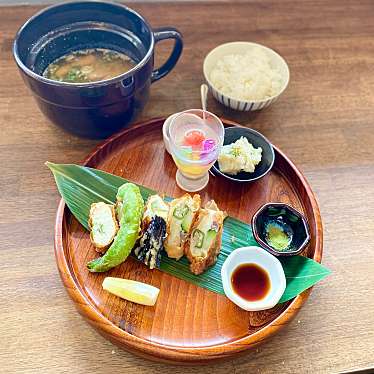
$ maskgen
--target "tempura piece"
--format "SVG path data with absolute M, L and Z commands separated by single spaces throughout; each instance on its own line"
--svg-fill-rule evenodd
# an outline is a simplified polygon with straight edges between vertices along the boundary
M 148 198 L 142 220 L 142 234 L 137 247 L 134 251 L 136 257 L 151 269 L 159 267 L 161 259 L 161 254 L 164 247 L 164 241 L 166 237 L 166 222 L 169 210 L 169 205 L 158 195 L 153 195 Z
M 161 258 L 162 251 L 164 247 L 164 241 L 166 237 L 166 223 L 164 219 L 158 216 L 154 216 L 151 220 L 146 230 L 143 234 L 139 241 L 139 245 L 134 251 L 136 257 L 151 269 L 155 268 L 160 266 Z
M 146 230 L 152 219 L 156 216 L 162 217 L 166 223 L 169 211 L 169 204 L 163 200 L 163 198 L 159 195 L 151 195 L 148 199 L 146 204 L 145 209 L 142 220 L 142 231 Z
M 118 225 L 115 214 L 114 206 L 107 204 L 103 202 L 93 203 L 90 208 L 88 224 L 91 231 L 90 236 L 91 241 L 95 247 L 96 251 L 100 253 L 105 253 L 106 250 L 112 242 L 118 230 Z
M 205 205 L 205 208 L 200 209 L 197 219 L 192 227 L 191 234 L 185 246 L 185 253 L 190 263 L 190 269 L 192 273 L 198 275 L 204 272 L 207 268 L 215 263 L 221 247 L 222 234 L 223 228 L 223 223 L 225 216 L 224 212 L 220 211 L 213 199 Z
M 168 215 L 167 228 L 167 237 L 164 244 L 167 253 L 170 258 L 180 259 L 184 253 L 184 244 L 188 236 L 190 235 L 192 226 L 197 216 L 201 203 L 200 195 L 196 194 L 192 197 L 188 194 L 186 194 L 180 198 L 174 199 L 170 204 L 170 210 Z
M 141 221 L 144 210 L 144 202 L 138 186 L 132 183 L 125 183 L 119 187 L 116 195 L 117 203 L 118 201 L 121 208 L 120 215 L 121 219 L 119 223 L 119 229 L 112 243 L 105 254 L 101 257 L 91 260 L 87 265 L 88 270 L 91 272 L 104 272 L 109 270 L 114 267 L 119 265 L 125 261 L 130 254 L 139 236 Z

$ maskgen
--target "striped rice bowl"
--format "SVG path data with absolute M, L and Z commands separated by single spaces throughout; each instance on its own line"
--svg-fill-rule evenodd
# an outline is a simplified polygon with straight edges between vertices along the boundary
M 289 80 L 289 69 L 284 59 L 278 54 L 272 50 L 266 47 L 255 43 L 245 42 L 234 42 L 221 45 L 212 50 L 205 58 L 203 68 L 205 78 L 214 98 L 226 106 L 239 111 L 253 111 L 262 109 L 267 107 L 277 100 L 280 95 L 287 87 Z

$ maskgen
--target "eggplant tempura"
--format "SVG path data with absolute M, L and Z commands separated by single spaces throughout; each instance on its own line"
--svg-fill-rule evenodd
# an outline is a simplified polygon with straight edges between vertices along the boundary
M 164 247 L 164 241 L 166 237 L 166 222 L 169 210 L 169 205 L 158 195 L 153 195 L 148 198 L 142 220 L 142 235 L 137 246 L 134 251 L 136 257 L 151 269 L 159 267 L 161 259 L 161 254 Z

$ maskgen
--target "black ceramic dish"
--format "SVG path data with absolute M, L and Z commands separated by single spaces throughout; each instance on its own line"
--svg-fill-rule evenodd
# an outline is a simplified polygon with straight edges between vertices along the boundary
M 46 8 L 28 20 L 19 30 L 14 41 L 13 54 L 23 79 L 32 92 L 42 112 L 53 122 L 66 130 L 78 135 L 95 138 L 105 138 L 132 121 L 148 101 L 150 85 L 170 72 L 177 62 L 181 54 L 183 45 L 181 33 L 171 27 L 153 30 L 146 20 L 133 10 L 121 4 L 98 1 L 80 1 L 63 3 Z M 54 81 L 41 76 L 47 66 L 58 58 L 74 51 L 94 48 L 105 48 L 121 52 L 130 56 L 137 64 L 134 68 L 123 74 L 111 79 L 87 83 L 70 83 Z M 156 43 L 165 39 L 175 39 L 174 48 L 169 58 L 160 68 L 154 70 L 154 48 Z
M 272 254 L 276 256 L 289 256 L 296 255 L 302 252 L 310 241 L 310 233 L 308 223 L 303 215 L 292 207 L 287 204 L 281 203 L 269 203 L 264 205 L 256 212 L 252 218 L 252 229 L 254 237 L 258 244 Z M 291 228 L 293 234 L 289 246 L 283 250 L 279 250 L 270 245 L 266 239 L 266 225 L 270 222 L 274 222 L 285 223 L 287 227 Z
M 270 142 L 261 134 L 253 129 L 235 126 L 236 127 L 231 127 L 225 128 L 224 145 L 230 144 L 236 141 L 242 136 L 248 139 L 248 140 L 255 148 L 262 147 L 262 158 L 260 163 L 255 167 L 255 171 L 253 173 L 241 172 L 236 175 L 229 175 L 221 172 L 219 168 L 219 164 L 217 160 L 212 168 L 213 172 L 235 182 L 251 182 L 259 179 L 266 175 L 270 171 L 274 164 L 275 156 L 273 148 Z

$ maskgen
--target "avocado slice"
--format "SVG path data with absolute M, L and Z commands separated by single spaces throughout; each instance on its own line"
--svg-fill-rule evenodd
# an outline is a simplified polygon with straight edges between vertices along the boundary
M 213 229 L 209 229 L 206 234 L 205 237 L 204 244 L 204 248 L 206 249 L 210 248 L 210 247 L 212 243 L 215 239 L 217 235 L 217 231 Z

